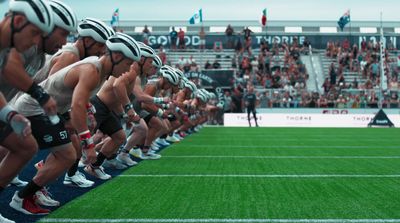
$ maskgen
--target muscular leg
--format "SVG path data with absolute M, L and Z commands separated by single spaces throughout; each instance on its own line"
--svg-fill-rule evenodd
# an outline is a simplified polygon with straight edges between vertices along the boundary
M 0 187 L 5 188 L 14 177 L 15 177 L 37 152 L 38 146 L 33 136 L 31 135 L 25 138 L 18 137 L 15 133 L 11 133 L 1 144 L 5 148 L 9 150 L 3 159 L 0 164 Z

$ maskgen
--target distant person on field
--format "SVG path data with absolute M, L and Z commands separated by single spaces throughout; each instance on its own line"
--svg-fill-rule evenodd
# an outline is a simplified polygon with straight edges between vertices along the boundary
M 180 27 L 178 34 L 178 39 L 179 49 L 185 49 L 186 45 L 185 47 L 185 33 Z
M 254 92 L 254 87 L 252 86 L 250 86 L 247 93 L 244 97 L 244 102 L 246 107 L 248 119 L 249 125 L 250 128 L 251 126 L 251 122 L 250 113 L 252 113 L 255 121 L 256 127 L 259 127 L 257 121 L 256 112 L 256 108 L 257 97 L 255 93 Z

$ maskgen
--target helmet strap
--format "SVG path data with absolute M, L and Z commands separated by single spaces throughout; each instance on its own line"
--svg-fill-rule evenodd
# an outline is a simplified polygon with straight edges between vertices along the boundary
M 88 57 L 88 50 L 93 47 L 96 43 L 95 41 L 91 44 L 88 46 L 86 46 L 85 39 L 87 37 L 84 37 L 82 38 L 84 50 L 84 58 Z
M 111 70 L 111 74 L 109 76 L 113 75 L 113 71 L 115 66 L 122 62 L 124 59 L 125 58 L 122 58 L 118 61 L 114 61 L 113 56 L 112 57 L 113 53 L 110 49 L 109 52 L 109 53 L 112 65 Z

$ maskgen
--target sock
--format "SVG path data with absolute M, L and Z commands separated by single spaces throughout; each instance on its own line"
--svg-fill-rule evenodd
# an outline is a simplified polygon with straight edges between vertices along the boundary
M 18 192 L 18 196 L 21 198 L 25 198 L 33 195 L 37 192 L 36 191 L 40 190 L 42 187 L 38 185 L 32 180 L 28 183 L 28 185 L 24 187 L 21 191 Z
M 93 165 L 91 166 L 95 167 L 98 167 L 102 165 L 104 161 L 107 157 L 101 152 L 99 152 L 97 156 L 96 162 L 91 164 Z
M 147 153 L 149 151 L 150 147 L 151 146 L 143 146 L 142 149 L 143 153 Z
M 68 176 L 71 177 L 75 175 L 78 169 L 78 167 L 80 159 L 77 159 L 75 163 L 70 167 L 67 173 Z

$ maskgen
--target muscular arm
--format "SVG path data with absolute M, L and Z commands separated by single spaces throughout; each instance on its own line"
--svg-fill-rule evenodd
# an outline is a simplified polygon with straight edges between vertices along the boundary
M 32 86 L 33 82 L 32 78 L 31 78 L 25 70 L 24 66 L 24 62 L 21 55 L 15 49 L 11 49 L 11 50 L 8 56 L 7 62 L 3 70 L 3 77 L 9 84 L 18 89 L 25 92 Z
M 67 66 L 76 62 L 79 61 L 79 57 L 73 53 L 65 52 L 63 53 L 54 59 L 50 70 L 49 72 L 49 76 L 53 74 Z
M 141 82 L 140 78 L 136 78 L 135 85 L 132 93 L 135 95 L 136 99 L 139 103 L 142 102 L 148 103 L 149 102 L 153 102 L 154 100 L 155 99 L 151 96 L 143 92 L 143 90 L 141 86 Z
M 116 79 L 113 84 L 113 90 L 116 97 L 119 101 L 122 107 L 130 103 L 129 95 L 127 94 L 132 90 L 127 88 L 132 85 L 130 85 L 130 83 L 134 83 L 136 80 L 136 74 L 133 74 L 129 72 L 126 72 Z
M 142 108 L 146 110 L 151 113 L 157 113 L 157 110 L 160 108 L 153 103 L 149 103 L 143 102 L 142 104 Z M 144 91 L 147 95 L 154 96 L 155 96 L 156 88 L 154 85 L 146 85 Z
M 74 128 L 79 132 L 83 132 L 88 130 L 87 121 L 87 110 L 86 105 L 88 104 L 91 93 L 96 87 L 100 80 L 100 78 L 95 67 L 91 65 L 89 65 L 78 71 L 75 69 L 71 72 L 80 72 L 75 74 L 79 78 L 77 83 L 74 89 L 72 100 L 71 109 L 71 122 Z

